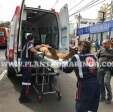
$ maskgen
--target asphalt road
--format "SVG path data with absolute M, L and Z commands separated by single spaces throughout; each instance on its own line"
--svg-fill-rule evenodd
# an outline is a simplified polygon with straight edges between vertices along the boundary
M 3 63 L 6 61 L 5 56 L 5 49 L 1 48 L 0 49 L 0 73 L 2 73 L 5 68 L 6 70 L 6 63 Z
M 20 104 L 18 101 L 19 94 L 20 88 L 18 81 L 20 81 L 16 78 L 9 79 L 6 74 L 0 81 L 0 112 L 74 112 L 74 110 L 75 100 L 74 102 L 76 88 L 75 84 L 76 82 L 76 78 L 74 74 L 75 73 L 69 74 L 67 74 L 61 73 L 60 78 L 61 87 L 62 99 L 61 101 L 57 101 L 57 99 L 55 95 L 46 95 L 44 98 L 42 103 L 40 104 L 37 100 L 37 96 L 33 90 L 31 94 L 32 102 L 28 104 Z M 98 112 L 113 112 L 113 103 L 109 105 L 108 105 L 104 103 L 100 103 L 99 110 Z M 5 53 L 4 50 L 1 50 L 0 53 L 0 61 L 1 61 L 5 60 L 4 53 Z M 3 72 L 6 68 L 7 67 L 1 66 L 0 67 L 0 71 Z M 113 88 L 113 79 L 111 82 Z

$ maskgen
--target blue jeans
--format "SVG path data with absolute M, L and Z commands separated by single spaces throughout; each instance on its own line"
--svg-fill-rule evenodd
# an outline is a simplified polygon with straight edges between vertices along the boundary
M 111 81 L 111 71 L 108 69 L 100 68 L 98 71 L 98 78 L 101 88 L 100 87 L 101 93 L 101 97 L 104 98 L 106 97 L 106 94 L 107 96 L 107 99 L 111 100 L 112 98 L 112 92 L 110 83 Z M 107 91 L 107 94 L 106 93 Z

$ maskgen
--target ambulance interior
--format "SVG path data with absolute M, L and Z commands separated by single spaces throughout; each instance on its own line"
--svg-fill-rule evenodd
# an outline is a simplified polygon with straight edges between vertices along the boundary
M 53 47 L 53 48 L 58 49 L 59 43 L 59 29 L 58 25 L 57 16 L 56 17 L 55 13 L 52 12 L 39 9 L 40 10 L 30 9 L 29 8 L 24 10 L 27 12 L 26 15 L 26 20 L 22 20 L 22 46 L 23 46 L 25 42 L 26 34 L 31 33 L 32 33 L 32 34 L 34 38 L 34 43 L 35 45 L 40 44 L 48 44 Z

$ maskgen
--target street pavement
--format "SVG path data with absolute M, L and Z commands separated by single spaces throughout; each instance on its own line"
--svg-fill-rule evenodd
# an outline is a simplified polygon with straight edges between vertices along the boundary
M 18 81 L 20 80 L 16 78 L 9 79 L 6 74 L 1 80 L 0 83 L 0 112 L 74 112 L 75 100 L 75 94 L 76 88 L 75 84 L 76 82 L 76 78 L 74 74 L 75 73 L 67 74 L 61 73 L 60 77 L 61 91 L 62 95 L 62 99 L 61 101 L 57 101 L 57 99 L 55 95 L 48 95 L 44 96 L 43 102 L 41 103 L 38 102 L 36 93 L 33 90 L 31 94 L 32 102 L 28 104 L 21 104 L 18 102 L 18 98 L 20 94 L 19 95 L 20 87 Z M 99 110 L 98 112 L 113 112 L 113 103 L 109 105 L 108 105 L 104 103 L 100 103 Z M 4 67 L 0 67 L 2 71 L 7 68 Z M 0 51 L 0 54 L 4 55 L 4 51 Z M 111 82 L 113 88 L 113 79 Z M 4 58 L 3 59 L 4 61 Z
M 6 70 L 6 64 L 4 62 L 6 61 L 5 56 L 5 49 L 1 48 L 3 49 L 0 48 L 0 73 L 2 73 L 5 68 Z

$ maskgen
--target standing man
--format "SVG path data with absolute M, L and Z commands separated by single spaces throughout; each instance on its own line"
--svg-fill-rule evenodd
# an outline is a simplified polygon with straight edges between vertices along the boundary
M 110 40 L 106 39 L 104 40 L 103 40 L 102 44 L 102 48 L 98 51 L 97 55 L 99 62 L 99 64 L 98 77 L 101 88 L 100 87 L 101 91 L 101 99 L 99 100 L 104 101 L 108 104 L 110 104 L 112 99 L 112 92 L 110 83 L 111 81 L 111 70 L 112 66 L 111 66 L 113 59 L 113 50 L 111 49 L 110 48 Z M 106 93 L 107 91 L 107 94 Z M 107 96 L 107 99 L 106 97 Z
M 78 49 L 80 53 L 79 54 L 75 54 L 68 63 L 68 65 L 64 66 L 62 67 L 64 68 L 62 68 L 65 73 L 72 73 L 70 72 L 74 71 L 77 77 L 77 84 L 76 101 L 76 112 L 97 112 L 99 104 L 99 100 L 100 92 L 99 84 L 97 78 L 97 72 L 96 63 L 96 59 L 94 55 L 90 53 L 91 47 L 91 46 L 90 42 L 86 41 L 81 41 L 83 42 L 80 42 L 78 46 L 80 47 Z
M 31 65 L 32 55 L 38 53 L 38 51 L 36 50 L 40 49 L 41 45 L 36 45 L 38 46 L 34 47 L 33 37 L 30 33 L 27 37 L 26 41 L 23 47 L 22 54 L 22 87 L 21 94 L 19 98 L 20 103 L 25 103 L 30 101 L 29 96 L 29 91 L 31 84 L 31 79 L 32 75 L 30 74 L 32 74 L 31 71 Z

